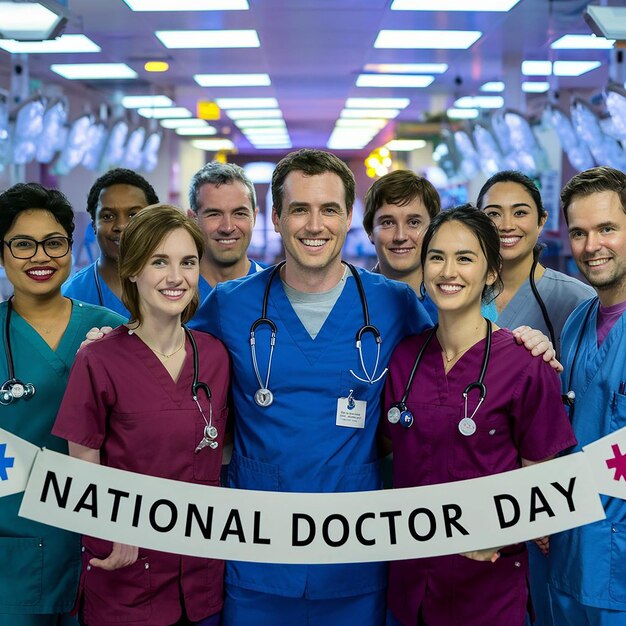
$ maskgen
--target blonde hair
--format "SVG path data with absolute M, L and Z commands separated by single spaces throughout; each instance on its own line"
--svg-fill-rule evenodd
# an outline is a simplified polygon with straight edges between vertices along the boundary
M 180 208 L 167 204 L 154 204 L 142 210 L 128 224 L 121 237 L 119 255 L 119 272 L 122 288 L 122 301 L 130 313 L 130 321 L 141 323 L 140 300 L 136 284 L 130 279 L 142 271 L 156 249 L 166 236 L 177 229 L 184 229 L 192 237 L 198 253 L 198 258 L 202 257 L 204 246 L 204 238 L 196 222 L 187 217 Z M 199 305 L 199 295 L 197 289 L 194 296 L 181 314 L 181 320 L 184 324 L 193 317 Z

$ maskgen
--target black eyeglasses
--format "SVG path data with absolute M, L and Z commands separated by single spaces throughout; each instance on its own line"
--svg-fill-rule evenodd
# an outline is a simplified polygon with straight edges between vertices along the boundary
M 62 236 L 52 236 L 40 241 L 34 239 L 29 237 L 15 237 L 8 241 L 2 241 L 9 249 L 13 257 L 17 259 L 25 260 L 33 258 L 37 253 L 39 246 L 43 247 L 45 253 L 51 258 L 61 258 L 68 254 L 72 241 L 70 238 Z

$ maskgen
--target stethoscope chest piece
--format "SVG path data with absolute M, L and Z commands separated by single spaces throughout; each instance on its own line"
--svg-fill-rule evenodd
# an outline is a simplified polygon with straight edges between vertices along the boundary
M 35 388 L 33 384 L 29 383 L 24 384 L 15 379 L 12 379 L 5 382 L 0 389 L 0 404 L 5 405 L 10 404 L 13 400 L 17 400 L 21 398 L 28 400 L 35 394 Z
M 467 437 L 474 435 L 476 431 L 477 427 L 476 422 L 470 417 L 464 417 L 459 421 L 458 428 L 459 432 L 463 435 Z
M 262 387 L 255 392 L 254 399 L 257 405 L 261 407 L 267 407 L 272 404 L 274 399 L 273 394 L 268 388 Z
M 401 412 L 402 414 L 401 408 L 397 405 L 393 405 L 388 411 L 387 418 L 390 423 L 395 424 L 399 422 L 401 417 Z
M 400 422 L 401 426 L 407 429 L 413 425 L 414 421 L 414 417 L 411 411 L 407 410 L 403 410 L 400 415 Z

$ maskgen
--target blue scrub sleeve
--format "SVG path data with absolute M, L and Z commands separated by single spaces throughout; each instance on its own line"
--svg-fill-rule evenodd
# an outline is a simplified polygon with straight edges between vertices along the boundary
M 201 304 L 192 320 L 189 321 L 188 326 L 193 329 L 209 333 L 218 338 L 222 338 L 220 312 L 218 301 L 221 291 L 219 283 Z

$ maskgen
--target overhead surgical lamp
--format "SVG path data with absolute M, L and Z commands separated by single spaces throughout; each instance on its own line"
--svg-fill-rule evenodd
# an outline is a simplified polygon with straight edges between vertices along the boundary
M 626 40 L 626 6 L 601 6 L 589 4 L 584 13 L 584 18 L 587 23 L 594 34 L 610 39 L 619 40 Z
M 67 2 L 52 0 L 38 0 L 37 2 L 31 1 L 0 1 L 0 39 L 12 39 L 20 41 L 39 41 L 53 39 L 61 35 L 68 21 L 69 13 L 67 9 Z

